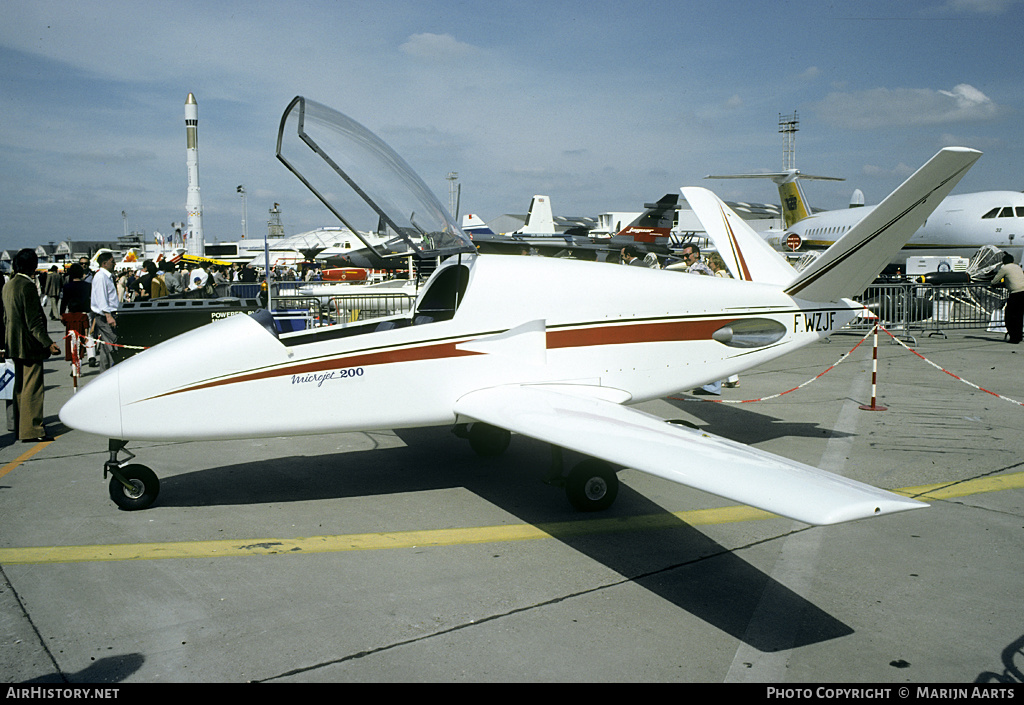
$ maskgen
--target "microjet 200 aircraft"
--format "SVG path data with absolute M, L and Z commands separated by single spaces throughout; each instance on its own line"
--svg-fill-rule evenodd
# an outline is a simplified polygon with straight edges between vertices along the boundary
M 944 148 L 812 266 L 797 274 L 755 234 L 729 225 L 736 215 L 702 188 L 684 192 L 694 200 L 707 199 L 726 230 L 736 279 L 691 276 L 667 271 L 548 258 L 477 255 L 471 242 L 411 168 L 382 141 L 348 116 L 298 96 L 282 116 L 276 156 L 355 234 L 361 231 L 349 219 L 360 202 L 367 220 L 382 218 L 420 258 L 444 258 L 418 296 L 412 314 L 288 333 L 279 332 L 269 311 L 227 318 L 168 340 L 119 364 L 95 378 L 62 407 L 59 417 L 66 426 L 110 438 L 110 496 L 123 509 L 145 509 L 157 496 L 159 482 L 151 469 L 118 458 L 129 440 L 199 440 L 330 433 L 452 424 L 464 430 L 473 448 L 484 455 L 504 452 L 513 431 L 590 457 L 563 474 L 567 497 L 580 510 L 599 510 L 610 506 L 618 491 L 617 468 L 629 467 L 807 523 L 828 524 L 920 507 L 923 503 L 635 410 L 626 404 L 659 398 L 738 373 L 829 335 L 854 318 L 862 308 L 846 297 L 859 293 L 981 154 L 965 148 Z M 258 399 L 273 399 L 273 414 L 242 415 L 237 411 Z M 359 197 L 344 202 L 343 182 Z

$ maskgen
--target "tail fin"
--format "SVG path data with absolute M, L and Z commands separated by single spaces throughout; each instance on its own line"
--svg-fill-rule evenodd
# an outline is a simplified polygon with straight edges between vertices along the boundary
M 529 211 L 525 225 L 515 233 L 522 234 L 551 234 L 556 232 L 551 208 L 550 199 L 546 196 L 540 195 L 536 195 L 532 198 Z
M 809 216 L 812 212 L 802 188 L 802 187 L 795 175 L 792 179 L 776 180 L 783 213 L 784 227 L 787 228 Z
M 979 151 L 962 147 L 948 147 L 939 152 L 793 280 L 786 289 L 786 294 L 811 301 L 827 301 L 859 295 L 917 230 L 981 155 Z
M 698 187 L 683 187 L 681 192 L 704 227 L 708 236 L 715 245 L 733 278 L 785 286 L 795 278 L 797 272 L 767 242 L 711 191 Z
M 810 215 L 812 211 L 800 185 L 800 180 L 819 180 L 842 181 L 846 179 L 838 177 L 817 176 L 802 174 L 798 169 L 790 169 L 784 172 L 757 174 L 719 175 L 709 175 L 704 178 L 711 179 L 728 179 L 769 178 L 777 184 L 781 203 L 785 229 L 789 227 Z
M 493 235 L 494 233 L 484 222 L 478 215 L 472 214 L 465 214 L 462 218 L 462 222 L 461 227 L 464 233 L 471 237 L 476 234 Z
M 678 194 L 666 194 L 654 204 L 645 204 L 646 211 L 627 226 L 618 232 L 616 236 L 631 236 L 634 241 L 642 243 L 655 243 L 657 238 L 668 238 L 670 235 L 678 202 Z

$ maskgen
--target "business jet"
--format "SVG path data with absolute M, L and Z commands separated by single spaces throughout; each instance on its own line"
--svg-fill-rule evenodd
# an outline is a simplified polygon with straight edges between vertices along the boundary
M 628 467 L 810 524 L 830 524 L 924 507 L 923 503 L 695 429 L 678 425 L 628 406 L 700 386 L 770 361 L 834 333 L 863 309 L 851 299 L 927 217 L 981 155 L 967 148 L 944 148 L 808 268 L 798 273 L 712 192 L 688 187 L 680 192 L 701 213 L 736 279 L 689 276 L 666 271 L 553 258 L 481 255 L 418 176 L 387 144 L 349 117 L 299 95 L 284 110 L 277 141 L 277 157 L 354 233 L 357 218 L 378 216 L 422 259 L 442 258 L 408 314 L 289 333 L 281 332 L 267 310 L 220 320 L 154 346 L 98 375 L 62 407 L 59 419 L 70 428 L 108 438 L 109 495 L 122 510 L 144 509 L 158 497 L 159 481 L 152 469 L 134 462 L 125 447 L 132 440 L 193 441 L 455 425 L 479 454 L 505 453 L 513 432 L 589 457 L 560 474 L 569 502 L 582 511 L 606 509 L 618 492 L 617 468 Z M 363 212 L 341 212 L 337 195 L 340 182 L 348 184 L 364 204 Z M 239 414 L 255 399 L 273 399 L 273 414 Z
M 955 255 L 969 258 L 983 246 L 992 245 L 1015 256 L 1018 263 L 1024 251 L 1024 193 L 1013 191 L 987 191 L 947 196 L 894 257 L 891 263 L 905 268 L 907 257 Z M 779 173 L 711 176 L 705 178 L 770 178 L 777 184 L 782 204 L 785 231 L 767 231 L 761 234 L 778 250 L 795 252 L 827 249 L 871 211 L 873 206 L 813 212 L 800 185 L 800 180 L 843 180 L 835 177 L 803 175 L 797 169 Z

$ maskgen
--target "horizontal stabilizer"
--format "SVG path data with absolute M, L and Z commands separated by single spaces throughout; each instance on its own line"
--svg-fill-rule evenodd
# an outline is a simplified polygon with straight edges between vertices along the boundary
M 786 182 L 794 181 L 798 179 L 811 180 L 844 181 L 845 178 L 839 177 L 822 176 L 803 174 L 798 170 L 793 169 L 782 172 L 741 174 L 729 175 L 708 175 L 703 178 L 710 179 L 754 179 L 765 178 L 770 179 L 779 184 Z
M 949 147 L 940 151 L 803 271 L 786 289 L 786 294 L 809 301 L 832 301 L 861 294 L 925 221 L 981 155 L 979 151 L 961 147 Z
M 723 438 L 669 423 L 665 420 L 616 403 L 606 388 L 586 386 L 507 385 L 471 392 L 456 401 L 456 413 L 626 467 L 637 469 L 663 478 L 809 524 L 830 524 L 922 507 L 926 504 Z
M 681 191 L 719 253 L 733 278 L 785 286 L 797 276 L 795 270 L 759 235 L 739 216 L 711 191 L 698 187 L 682 187 Z

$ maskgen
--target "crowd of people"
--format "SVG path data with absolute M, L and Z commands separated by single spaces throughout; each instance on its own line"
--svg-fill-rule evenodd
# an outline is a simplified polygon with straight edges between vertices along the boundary
M 667 260 L 673 270 L 697 274 L 717 276 L 723 278 L 732 278 L 724 261 L 717 252 L 711 252 L 703 256 L 698 245 L 691 243 L 687 243 L 680 252 L 681 260 L 673 263 L 674 257 Z M 635 266 L 658 269 L 663 268 L 662 262 L 656 254 L 652 252 L 642 253 L 636 246 L 628 245 L 620 249 L 620 263 L 630 266 Z

